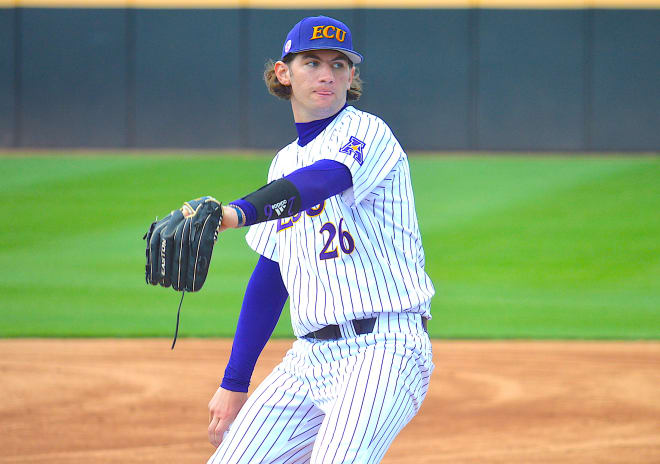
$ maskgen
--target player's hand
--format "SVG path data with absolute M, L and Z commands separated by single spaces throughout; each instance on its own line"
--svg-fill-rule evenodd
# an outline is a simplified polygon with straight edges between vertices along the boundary
M 247 400 L 247 393 L 237 392 L 230 391 L 219 387 L 208 404 L 210 421 L 208 428 L 208 435 L 210 443 L 217 448 L 223 440 L 223 436 L 238 414 L 240 410 Z
M 223 206 L 223 218 L 221 223 L 218 229 L 219 233 L 229 228 L 238 228 L 238 217 L 237 213 L 235 209 L 231 207 Z

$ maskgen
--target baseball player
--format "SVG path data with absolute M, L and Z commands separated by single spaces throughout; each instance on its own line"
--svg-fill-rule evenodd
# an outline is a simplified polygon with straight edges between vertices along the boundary
M 231 353 L 222 383 L 210 401 L 209 441 L 218 448 L 207 462 L 212 464 L 265 463 L 379 463 L 397 434 L 416 414 L 426 394 L 433 366 L 430 340 L 426 331 L 434 288 L 424 269 L 424 254 L 417 221 L 407 156 L 387 125 L 377 117 L 347 105 L 347 100 L 357 100 L 363 89 L 355 67 L 363 58 L 353 47 L 351 32 L 344 23 L 328 17 L 307 17 L 295 25 L 285 39 L 280 61 L 269 63 L 263 76 L 271 93 L 290 102 L 299 138 L 278 152 L 269 168 L 268 185 L 223 207 L 222 230 L 250 225 L 246 241 L 260 256 L 248 284 Z M 287 355 L 248 399 L 247 391 L 254 366 L 289 297 L 293 330 L 297 338 Z

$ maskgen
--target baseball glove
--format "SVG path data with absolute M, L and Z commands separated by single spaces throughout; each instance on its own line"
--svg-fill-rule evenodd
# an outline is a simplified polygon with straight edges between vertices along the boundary
M 195 292 L 201 289 L 207 277 L 214 244 L 217 239 L 217 229 L 222 220 L 222 205 L 215 198 L 206 196 L 185 203 L 181 209 L 173 211 L 163 219 L 154 221 L 143 238 L 146 239 L 146 283 L 172 288 L 178 291 Z

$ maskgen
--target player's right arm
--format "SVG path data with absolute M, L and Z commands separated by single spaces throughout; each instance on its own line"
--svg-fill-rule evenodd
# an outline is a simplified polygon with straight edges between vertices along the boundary
M 261 255 L 247 286 L 242 306 L 230 356 L 221 385 L 215 393 L 209 403 L 209 423 L 208 432 L 209 440 L 216 448 L 221 442 L 224 434 L 236 417 L 247 398 L 247 393 L 252 373 L 257 360 L 277 324 L 288 295 L 282 279 L 278 263 Z
M 223 436 L 240 411 L 247 398 L 247 392 L 253 369 L 259 356 L 276 325 L 288 295 L 277 262 L 261 256 L 248 284 L 230 357 L 221 386 L 217 390 L 209 403 L 210 420 L 208 430 L 209 440 L 216 448 L 222 442 Z M 253 193 L 223 207 L 223 219 L 220 230 L 261 223 L 266 221 L 290 216 L 316 205 L 350 187 L 352 183 L 350 171 L 343 164 L 328 160 L 320 160 L 310 166 L 297 170 L 285 177 L 272 182 Z M 288 204 L 281 210 L 274 206 L 283 201 Z

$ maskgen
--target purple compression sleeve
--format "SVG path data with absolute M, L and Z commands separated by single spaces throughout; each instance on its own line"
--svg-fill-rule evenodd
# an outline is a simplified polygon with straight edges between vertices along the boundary
M 326 159 L 322 159 L 311 165 L 297 170 L 285 177 L 296 186 L 301 195 L 301 210 L 305 210 L 319 204 L 324 200 L 340 193 L 352 186 L 352 176 L 350 171 L 347 166 L 339 162 Z
M 229 361 L 225 371 L 221 386 L 228 390 L 239 392 L 247 392 L 251 376 L 258 358 L 271 335 L 277 323 L 288 295 L 282 279 L 278 263 L 261 256 L 248 283 L 240 314 Z
M 352 186 L 352 176 L 348 167 L 337 161 L 322 159 L 309 166 L 301 168 L 284 177 L 294 184 L 300 194 L 302 204 L 300 210 L 305 210 L 319 204 L 326 199 L 338 194 Z M 230 203 L 240 207 L 246 215 L 245 227 L 255 223 L 257 216 L 256 207 L 244 199 L 239 199 Z

